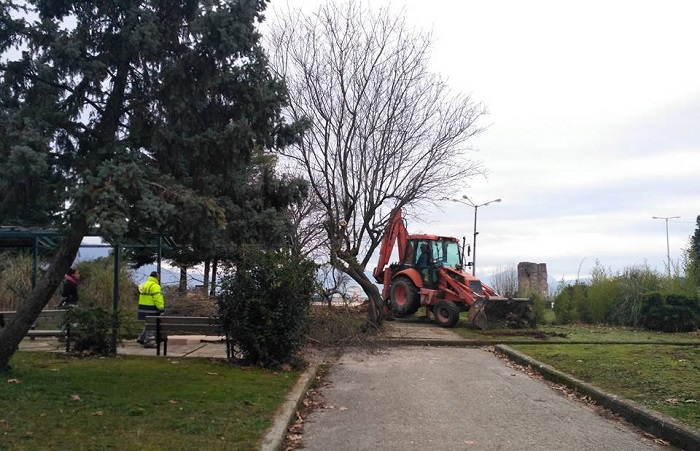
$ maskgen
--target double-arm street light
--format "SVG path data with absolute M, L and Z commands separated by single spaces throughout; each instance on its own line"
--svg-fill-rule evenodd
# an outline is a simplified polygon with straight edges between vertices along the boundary
M 680 216 L 666 217 L 661 217 L 653 216 L 652 219 L 661 219 L 665 220 L 666 226 L 667 249 L 667 253 L 668 275 L 670 279 L 671 274 L 670 251 L 669 241 L 668 220 L 671 219 L 680 219 Z
M 494 203 L 500 202 L 503 200 L 501 198 L 495 199 L 484 203 L 478 204 L 472 202 L 465 194 L 462 197 L 463 200 L 450 198 L 445 197 L 444 199 L 465 204 L 470 206 L 474 208 L 474 229 L 473 234 L 472 257 L 472 275 L 475 275 L 476 261 L 476 239 L 478 234 L 477 229 L 477 220 L 478 208 L 484 206 Z

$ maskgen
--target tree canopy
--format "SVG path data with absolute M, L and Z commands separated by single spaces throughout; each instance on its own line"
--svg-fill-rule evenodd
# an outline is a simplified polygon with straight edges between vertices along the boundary
M 689 241 L 689 245 L 686 251 L 686 273 L 695 289 L 700 289 L 700 214 L 696 218 L 696 227 L 694 232 Z
M 431 35 L 410 29 L 401 15 L 393 15 L 388 9 L 374 10 L 355 0 L 327 2 L 312 13 L 288 11 L 272 27 L 269 44 L 272 66 L 285 80 L 290 91 L 289 115 L 296 119 L 308 118 L 311 125 L 300 144 L 288 148 L 285 155 L 310 182 L 311 194 L 321 213 L 325 241 L 330 248 L 330 259 L 333 265 L 348 274 L 362 287 L 378 308 L 382 306 L 378 290 L 365 274 L 365 269 L 379 245 L 391 211 L 396 208 L 433 203 L 443 195 L 465 185 L 470 178 L 482 172 L 480 164 L 469 157 L 467 141 L 482 130 L 476 123 L 486 110 L 467 95 L 453 92 L 443 80 L 429 69 Z
M 302 195 L 303 181 L 276 175 L 266 154 L 296 141 L 302 128 L 296 123 L 286 123 L 280 115 L 287 98 L 285 84 L 271 75 L 257 29 L 267 2 L 263 0 L 111 1 L 28 0 L 3 2 L 0 11 L 0 201 L 1 223 L 59 227 L 65 234 L 44 278 L 35 286 L 12 324 L 0 331 L 0 369 L 6 366 L 12 353 L 73 262 L 83 236 L 94 227 L 108 238 L 137 237 L 144 231 L 169 234 L 181 244 L 203 249 L 215 240 L 226 241 L 229 248 L 246 239 L 278 240 L 284 223 L 280 218 L 287 204 Z

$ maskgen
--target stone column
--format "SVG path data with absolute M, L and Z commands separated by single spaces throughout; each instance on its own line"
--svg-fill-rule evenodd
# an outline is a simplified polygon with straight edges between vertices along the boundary
M 546 264 L 544 263 L 520 262 L 517 267 L 518 277 L 518 291 L 520 296 L 528 297 L 535 295 L 540 296 L 544 299 L 548 299 L 549 294 L 548 287 L 548 280 Z

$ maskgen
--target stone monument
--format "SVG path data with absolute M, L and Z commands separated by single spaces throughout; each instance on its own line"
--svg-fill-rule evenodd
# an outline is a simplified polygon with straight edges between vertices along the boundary
M 545 263 L 520 262 L 517 267 L 518 281 L 518 291 L 519 295 L 528 297 L 533 295 L 540 296 L 544 299 L 548 299 L 549 294 L 548 285 L 547 267 Z

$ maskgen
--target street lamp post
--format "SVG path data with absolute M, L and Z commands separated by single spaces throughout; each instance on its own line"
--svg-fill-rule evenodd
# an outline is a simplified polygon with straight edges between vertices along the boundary
M 670 254 L 669 237 L 668 220 L 671 219 L 680 219 L 680 216 L 666 217 L 661 217 L 653 216 L 652 219 L 661 219 L 665 220 L 666 231 L 667 245 L 667 257 L 668 273 L 669 279 L 671 276 L 671 271 Z
M 486 206 L 492 203 L 497 203 L 502 201 L 501 197 L 481 204 L 476 204 L 469 199 L 465 194 L 461 197 L 467 201 L 462 200 L 444 197 L 444 199 L 465 204 L 471 206 L 474 210 L 474 229 L 473 234 L 472 257 L 472 275 L 475 275 L 476 259 L 476 239 L 478 234 L 477 227 L 477 216 L 479 207 Z
M 476 239 L 478 234 L 477 229 L 477 213 L 479 207 L 486 206 L 493 203 L 501 202 L 501 198 L 496 199 L 480 204 L 474 204 L 465 194 L 462 198 L 467 200 L 471 205 L 474 209 L 474 229 L 473 236 L 472 259 L 472 275 L 475 275 L 476 261 Z

